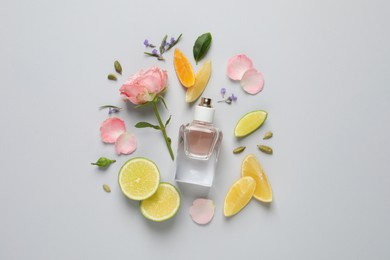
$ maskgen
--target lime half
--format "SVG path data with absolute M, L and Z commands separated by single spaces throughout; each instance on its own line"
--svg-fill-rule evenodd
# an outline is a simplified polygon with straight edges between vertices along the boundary
M 243 116 L 238 122 L 234 130 L 234 135 L 237 137 L 244 137 L 250 134 L 259 128 L 265 121 L 267 117 L 267 112 L 262 110 L 257 110 L 248 113 Z
M 160 179 L 160 175 L 159 170 L 155 163 L 150 160 L 145 158 L 138 157 L 129 160 L 122 166 L 120 170 L 118 179 L 121 190 L 127 197 L 133 200 L 143 200 L 152 196 L 156 191 L 159 185 Z
M 144 217 L 155 222 L 159 222 L 167 220 L 173 217 L 177 212 L 180 206 L 180 200 L 181 202 L 180 194 L 176 187 L 169 183 L 162 182 L 159 186 L 155 194 L 149 198 L 144 200 L 140 202 L 140 209 Z

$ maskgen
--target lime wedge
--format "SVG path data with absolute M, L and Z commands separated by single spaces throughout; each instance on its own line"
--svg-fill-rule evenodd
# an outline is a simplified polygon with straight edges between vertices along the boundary
M 145 158 L 138 157 L 129 160 L 122 166 L 120 170 L 118 179 L 120 188 L 124 195 L 131 199 L 136 200 L 143 200 L 152 196 L 156 191 L 159 185 L 160 179 L 160 175 L 159 170 L 155 163 L 150 160 Z
M 181 202 L 180 194 L 176 187 L 169 183 L 161 182 L 155 194 L 147 199 L 143 200 L 140 204 L 140 208 L 141 212 L 145 218 L 157 222 L 165 221 L 173 217 L 177 212 L 180 206 L 180 200 Z
M 234 135 L 237 137 L 244 137 L 250 134 L 259 128 L 265 121 L 267 117 L 267 112 L 262 110 L 257 110 L 248 113 L 243 116 L 238 122 L 234 130 Z

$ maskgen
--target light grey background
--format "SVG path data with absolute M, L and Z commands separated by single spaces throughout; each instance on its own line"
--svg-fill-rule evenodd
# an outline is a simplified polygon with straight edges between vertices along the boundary
M 373 1 L 203 1 L 1 1 L 0 16 L 0 93 L 1 143 L 0 206 L 0 259 L 286 259 L 390 259 L 390 218 L 389 192 L 390 180 L 389 150 L 390 72 L 389 1 Z M 143 55 L 143 39 L 159 43 L 165 34 L 176 36 L 183 32 L 183 37 L 178 46 L 192 61 L 192 47 L 197 36 L 209 30 L 213 36 L 212 46 L 206 58 L 212 60 L 213 73 L 205 94 L 217 101 L 221 86 L 238 96 L 237 103 L 230 105 L 214 103 L 217 110 L 215 123 L 225 134 L 215 185 L 208 196 L 216 202 L 216 215 L 208 226 L 198 226 L 189 218 L 188 211 L 194 196 L 183 190 L 182 208 L 175 218 L 163 223 L 152 223 L 142 217 L 135 202 L 127 200 L 117 188 L 117 171 L 126 160 L 135 156 L 146 156 L 158 163 L 163 181 L 173 182 L 175 164 L 171 161 L 160 133 L 150 129 L 136 130 L 133 125 L 140 120 L 154 121 L 151 109 L 135 109 L 120 100 L 118 89 L 126 78 L 140 69 L 156 65 L 168 70 L 170 84 L 166 95 L 169 111 L 161 109 L 163 118 L 173 115 L 168 131 L 176 148 L 176 138 L 180 124 L 191 120 L 193 108 L 184 103 L 185 91 L 179 84 L 172 66 L 173 50 L 166 54 L 166 63 Z M 268 207 L 254 200 L 239 214 L 230 219 L 224 218 L 222 212 L 224 197 L 230 185 L 238 178 L 242 159 L 247 153 L 254 153 L 261 162 L 271 182 L 275 201 Z M 125 119 L 128 130 L 136 134 L 139 146 L 132 156 L 115 156 L 113 145 L 103 145 L 99 135 L 99 125 L 107 116 L 106 111 L 99 111 L 98 107 L 105 104 L 119 105 L 127 108 L 118 115 Z M 246 53 L 265 76 L 266 84 L 263 92 L 255 96 L 246 95 L 237 82 L 230 82 L 226 75 L 227 58 L 240 53 Z M 266 123 L 257 133 L 239 141 L 233 137 L 233 128 L 240 116 L 253 109 L 264 109 L 270 113 Z M 264 143 L 274 147 L 274 155 L 268 156 L 259 152 L 256 147 L 267 130 L 274 131 L 274 137 Z M 116 158 L 117 162 L 103 172 L 89 165 L 100 156 Z M 105 76 L 113 70 L 114 59 L 120 60 L 124 70 L 117 83 L 109 82 Z M 233 156 L 232 151 L 238 145 L 248 146 L 243 154 Z M 106 194 L 101 187 L 104 182 L 111 186 L 112 194 Z

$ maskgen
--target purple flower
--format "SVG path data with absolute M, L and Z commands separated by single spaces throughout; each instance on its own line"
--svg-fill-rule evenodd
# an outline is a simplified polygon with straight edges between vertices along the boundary
M 110 106 L 108 114 L 110 115 L 114 113 L 118 113 L 120 110 L 121 109 L 115 108 L 111 108 Z
M 152 52 L 152 54 L 157 55 L 158 55 L 158 51 L 155 49 L 153 49 Z
M 143 45 L 144 43 L 145 47 L 148 47 L 150 45 L 147 39 L 145 39 Z
M 218 101 L 218 103 L 222 103 L 223 102 L 230 105 L 233 102 L 237 101 L 237 96 L 236 96 L 233 94 L 232 94 L 225 99 Z M 226 93 L 226 89 L 225 88 L 221 88 L 220 92 L 222 96 L 223 99 Z
M 225 88 L 221 88 L 220 92 L 222 96 L 223 99 L 226 93 L 226 89 Z
M 173 37 L 171 37 L 169 45 L 171 45 L 175 42 L 175 38 Z

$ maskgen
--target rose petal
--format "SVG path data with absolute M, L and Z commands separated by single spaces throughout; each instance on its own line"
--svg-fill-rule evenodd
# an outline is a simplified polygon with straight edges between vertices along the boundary
M 137 144 L 136 140 L 135 135 L 132 134 L 127 132 L 122 133 L 117 139 L 115 143 L 115 150 L 118 155 L 121 154 L 129 154 L 133 153 L 136 149 L 137 148 Z
M 119 118 L 115 117 L 111 117 L 102 122 L 100 129 L 102 141 L 106 143 L 115 143 L 115 142 L 120 135 L 126 131 L 124 121 Z
M 206 224 L 210 222 L 214 216 L 215 206 L 213 201 L 208 199 L 196 199 L 190 208 L 190 215 L 193 221 L 198 224 Z
M 263 76 L 260 72 L 255 69 L 251 69 L 247 71 L 246 71 L 242 78 L 240 83 L 245 92 L 246 92 L 253 95 L 259 93 L 263 88 L 264 84 L 264 80 Z
M 245 54 L 241 54 L 232 57 L 228 60 L 227 73 L 228 77 L 233 80 L 241 80 L 244 74 L 248 69 L 252 69 L 253 68 L 253 64 L 251 60 Z

